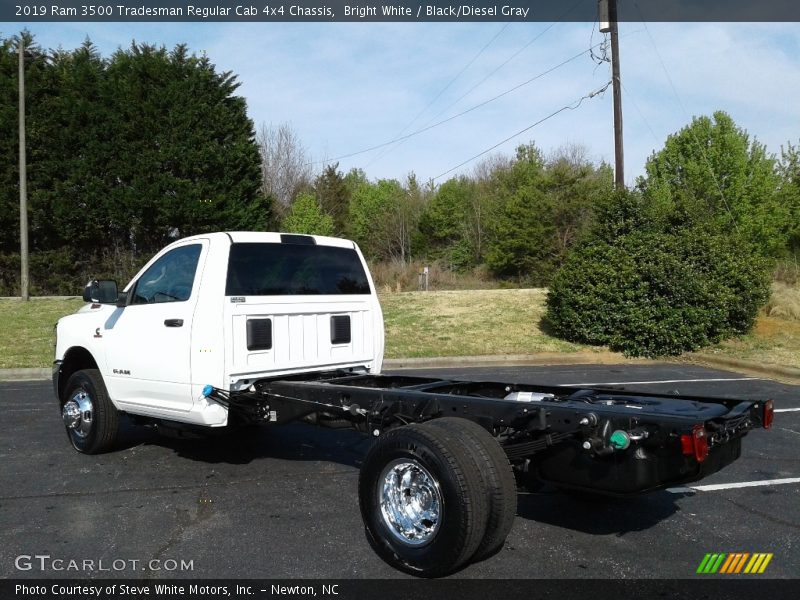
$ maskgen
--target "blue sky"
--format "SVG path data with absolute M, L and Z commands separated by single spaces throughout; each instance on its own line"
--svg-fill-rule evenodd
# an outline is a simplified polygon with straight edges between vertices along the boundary
M 603 40 L 593 23 L 516 23 L 60 23 L 0 24 L 0 35 L 11 36 L 26 26 L 44 48 L 75 48 L 88 36 L 106 56 L 134 40 L 172 47 L 185 42 L 193 52 L 205 52 L 218 69 L 236 72 L 255 127 L 290 122 L 312 159 L 321 163 L 383 143 L 442 120 L 494 98 L 552 68 Z M 620 33 L 625 145 L 626 182 L 634 183 L 648 156 L 695 116 L 723 110 L 776 154 L 783 143 L 800 141 L 800 23 L 771 24 L 677 23 L 621 23 Z M 434 178 L 563 107 L 604 86 L 610 80 L 610 68 L 583 56 L 481 107 L 394 146 L 339 160 L 341 170 L 362 167 L 370 178 L 403 178 L 413 170 L 421 181 Z M 492 153 L 512 154 L 516 145 L 533 141 L 547 153 L 567 144 L 585 145 L 590 158 L 614 163 L 611 90 L 583 102 L 577 109 L 563 112 L 502 145 Z M 473 161 L 436 180 L 438 184 L 457 173 L 470 173 L 478 161 Z

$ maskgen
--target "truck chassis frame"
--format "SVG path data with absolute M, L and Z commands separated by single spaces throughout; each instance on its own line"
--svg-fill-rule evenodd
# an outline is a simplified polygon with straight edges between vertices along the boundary
M 612 495 L 629 495 L 698 480 L 722 468 L 740 455 L 740 440 L 752 429 L 771 425 L 773 401 L 647 394 L 614 389 L 463 381 L 396 375 L 379 375 L 327 372 L 255 381 L 245 392 L 229 392 L 210 388 L 207 396 L 229 407 L 232 414 L 239 420 L 279 425 L 299 420 L 319 426 L 349 427 L 376 437 L 387 430 L 415 423 L 420 424 L 449 416 L 474 422 L 491 434 L 503 449 L 521 481 L 533 485 L 542 479 L 562 486 Z

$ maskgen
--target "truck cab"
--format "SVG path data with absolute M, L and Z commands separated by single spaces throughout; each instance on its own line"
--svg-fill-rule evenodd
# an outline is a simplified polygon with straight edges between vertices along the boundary
M 85 297 L 88 303 L 75 314 L 62 318 L 57 325 L 54 386 L 63 406 L 70 401 L 67 383 L 80 370 L 97 370 L 115 408 L 131 414 L 217 428 L 227 424 L 228 410 L 201 394 L 206 386 L 232 391 L 245 389 L 258 379 L 307 372 L 339 370 L 357 373 L 380 373 L 384 345 L 383 320 L 373 281 L 359 248 L 351 241 L 329 237 L 257 232 L 233 232 L 198 235 L 174 242 L 155 255 L 119 294 L 113 281 L 87 286 Z

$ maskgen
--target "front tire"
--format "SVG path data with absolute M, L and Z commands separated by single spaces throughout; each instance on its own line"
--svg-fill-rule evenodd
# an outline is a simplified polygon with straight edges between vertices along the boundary
M 87 369 L 75 372 L 69 379 L 65 387 L 62 408 L 62 416 L 70 442 L 77 451 L 87 454 L 95 454 L 105 452 L 112 448 L 117 439 L 119 428 L 119 413 L 111 401 L 99 370 L 95 369 Z
M 487 502 L 478 468 L 471 454 L 463 449 L 463 445 L 453 443 L 447 431 L 427 425 L 414 424 L 397 428 L 380 436 L 365 457 L 359 476 L 359 501 L 367 537 L 373 548 L 383 560 L 395 568 L 422 577 L 438 577 L 454 572 L 469 561 L 484 538 L 487 521 Z

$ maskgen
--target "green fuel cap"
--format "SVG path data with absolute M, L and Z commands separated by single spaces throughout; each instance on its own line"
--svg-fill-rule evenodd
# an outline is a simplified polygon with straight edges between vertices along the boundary
M 611 435 L 609 440 L 612 447 L 616 450 L 623 450 L 629 447 L 630 443 L 630 437 L 625 431 L 619 430 L 615 430 Z

